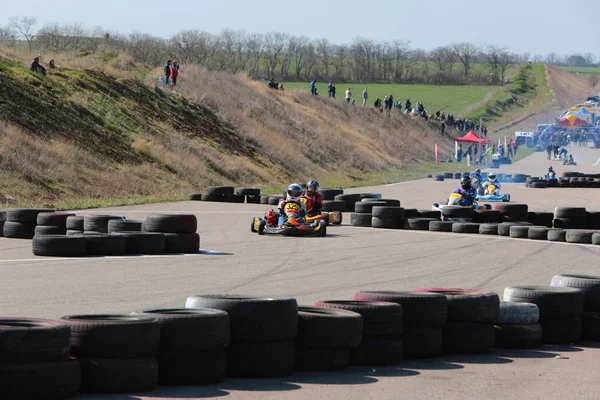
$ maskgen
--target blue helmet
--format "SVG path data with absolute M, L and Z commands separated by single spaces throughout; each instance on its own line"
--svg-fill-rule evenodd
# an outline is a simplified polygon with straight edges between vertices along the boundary
M 307 194 L 311 194 L 312 195 L 318 193 L 319 188 L 319 184 L 318 180 L 315 180 L 313 179 L 307 182 L 306 189 Z

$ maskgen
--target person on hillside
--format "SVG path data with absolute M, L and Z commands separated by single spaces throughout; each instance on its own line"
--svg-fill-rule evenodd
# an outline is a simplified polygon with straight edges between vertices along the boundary
M 49 62 L 49 66 L 51 69 L 55 69 L 56 68 L 54 59 L 51 59 Z
M 43 75 L 46 75 L 46 70 L 39 62 L 39 57 L 35 57 L 30 66 L 30 70 L 33 72 L 39 73 Z
M 409 110 L 409 112 L 410 112 L 412 104 L 408 98 L 405 103 L 405 110 Z
M 507 145 L 507 156 L 508 158 L 512 158 L 513 156 L 513 147 L 512 138 L 509 143 Z
M 377 98 L 374 103 L 374 107 L 378 109 L 381 109 L 382 102 L 380 98 Z
M 351 91 L 351 88 L 348 88 L 345 93 L 345 99 L 348 104 L 349 102 L 350 104 L 352 95 Z
M 316 85 L 317 81 L 316 80 L 312 80 L 314 81 L 311 81 L 309 86 L 311 94 L 312 95 L 316 95 Z
M 284 86 L 283 84 L 279 84 L 278 89 L 278 90 L 283 91 L 284 91 Z
M 479 164 L 482 165 L 487 164 L 486 151 L 485 145 L 482 145 L 479 154 Z
M 442 120 L 442 122 L 440 126 L 441 136 L 444 136 L 446 126 L 445 121 Z
M 391 112 L 391 110 L 393 106 L 394 100 L 393 95 L 390 94 L 388 98 L 388 102 L 387 107 L 388 112 Z
M 169 79 L 171 75 L 171 68 L 172 60 L 168 60 L 166 65 L 165 65 L 163 69 L 165 77 L 164 81 L 165 85 L 169 85 Z
M 303 196 L 307 198 L 306 209 L 307 207 L 307 216 L 314 216 L 320 214 L 321 210 L 323 206 L 323 199 L 322 195 L 318 193 L 319 189 L 319 184 L 318 180 L 310 179 L 306 186 L 306 190 L 303 195 Z
M 174 60 L 172 63 L 170 70 L 172 84 L 172 88 L 176 86 L 179 70 L 179 65 L 177 60 Z
M 476 198 L 477 194 L 476 190 L 472 187 L 471 182 L 471 178 L 468 176 L 463 176 L 461 180 L 461 187 L 457 188 L 454 192 L 462 195 L 462 197 L 458 204 L 461 206 L 472 206 Z
M 331 98 L 335 99 L 336 89 L 335 85 L 333 81 L 330 81 L 328 85 L 328 94 L 329 98 Z
M 362 93 L 362 96 L 363 102 L 362 106 L 365 107 L 368 99 L 368 92 L 366 87 Z
M 517 142 L 515 140 L 513 147 L 513 153 L 516 158 L 518 148 L 519 146 Z

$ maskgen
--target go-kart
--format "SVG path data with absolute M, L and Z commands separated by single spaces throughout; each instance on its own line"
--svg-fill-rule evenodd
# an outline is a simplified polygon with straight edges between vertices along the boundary
M 476 200 L 483 201 L 493 201 L 510 202 L 510 194 L 506 194 L 500 195 L 499 189 L 494 185 L 488 185 L 484 190 L 484 194 L 479 194 L 476 196 Z
M 570 161 L 568 159 L 563 161 L 563 165 L 577 165 L 577 164 L 574 160 Z
M 459 203 L 462 197 L 462 195 L 458 193 L 452 193 L 449 197 L 447 202 L 434 203 L 431 210 L 437 211 L 441 211 L 442 215 L 442 220 L 449 221 L 469 222 L 473 219 L 466 215 L 472 215 L 472 211 L 464 213 L 464 216 L 460 215 L 463 212 L 458 212 L 455 210 L 463 208 L 465 209 L 486 210 L 490 210 L 492 207 L 488 204 L 479 205 L 477 202 L 473 202 L 473 206 L 460 206 Z M 456 216 L 451 217 L 444 215 L 444 207 L 448 207 L 448 206 L 452 207 L 454 210 L 453 214 L 456 214 Z
M 327 224 L 323 218 L 315 219 L 311 222 L 307 222 L 305 218 L 300 218 L 300 206 L 295 203 L 287 203 L 284 210 L 285 213 L 284 222 L 280 227 L 278 224 L 279 214 L 273 210 L 268 211 L 264 218 L 254 217 L 251 223 L 251 232 L 261 235 L 269 234 L 288 236 L 311 236 L 326 237 L 326 232 Z

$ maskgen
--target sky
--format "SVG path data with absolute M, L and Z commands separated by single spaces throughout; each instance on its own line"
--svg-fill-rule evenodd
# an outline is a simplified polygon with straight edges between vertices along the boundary
M 478 45 L 493 44 L 508 48 L 512 52 L 545 55 L 550 52 L 561 54 L 585 53 L 590 52 L 600 57 L 600 0 L 569 2 L 562 0 L 438 0 L 414 1 L 322 0 L 285 1 L 261 0 L 179 0 L 175 1 L 153 0 L 104 0 L 100 1 L 78 0 L 28 0 L 3 2 L 0 25 L 6 25 L 11 16 L 37 16 L 39 21 L 38 28 L 47 23 L 80 23 L 89 28 L 100 26 L 110 31 L 129 33 L 136 31 L 166 38 L 181 30 L 196 29 L 217 34 L 225 28 L 242 29 L 252 33 L 263 33 L 274 31 L 306 36 L 312 39 L 327 38 L 333 44 L 350 44 L 355 36 L 380 41 L 408 40 L 413 48 L 430 49 L 456 42 L 468 42 Z

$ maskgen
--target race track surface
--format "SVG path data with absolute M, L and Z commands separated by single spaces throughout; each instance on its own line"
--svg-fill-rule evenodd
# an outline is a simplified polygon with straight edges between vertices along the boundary
M 113 258 L 57 259 L 31 256 L 31 241 L 0 238 L 0 275 L 2 279 L 0 305 L 1 315 L 55 318 L 68 314 L 95 313 L 123 313 L 148 308 L 183 307 L 187 296 L 202 293 L 238 293 L 268 296 L 293 296 L 302 304 L 311 304 L 319 300 L 349 299 L 359 290 L 411 290 L 424 287 L 486 288 L 501 293 L 507 285 L 530 284 L 548 285 L 552 276 L 558 273 L 599 274 L 600 247 L 469 235 L 406 231 L 391 231 L 347 226 L 349 214 L 343 226 L 329 228 L 327 238 L 300 238 L 262 237 L 250 232 L 250 217 L 262 215 L 269 206 L 199 202 L 180 202 L 82 211 L 79 215 L 97 213 L 123 215 L 131 219 L 143 219 L 150 212 L 194 213 L 198 216 L 202 254 L 181 256 L 137 256 Z M 81 399 L 195 398 L 270 399 L 502 399 L 596 399 L 600 397 L 600 381 L 596 378 L 600 365 L 600 352 L 596 343 L 585 343 L 574 347 L 547 346 L 537 351 L 500 351 L 486 356 L 449 356 L 429 361 L 407 361 L 398 367 L 372 369 L 355 367 L 340 373 L 297 374 L 287 379 L 231 380 L 210 387 L 160 388 L 157 392 L 141 395 L 85 396 Z M 532 210 L 552 210 L 557 206 L 584 206 L 591 210 L 600 210 L 600 189 L 529 189 L 510 183 L 503 191 L 511 193 L 513 201 L 528 203 Z M 406 208 L 430 209 L 432 202 L 444 199 L 458 184 L 458 180 L 435 182 L 429 179 L 372 188 L 348 189 L 347 193 L 377 191 L 387 198 L 398 198 Z M 544 153 L 537 153 L 497 172 L 543 175 L 548 165 Z M 600 166 L 594 164 L 600 156 L 600 150 L 582 149 L 573 153 L 581 165 L 568 168 L 553 162 L 559 174 L 565 169 L 589 173 L 600 172 Z

